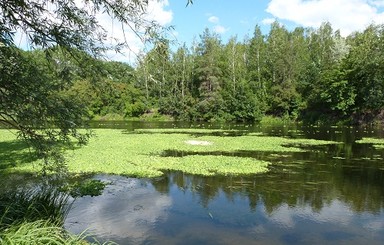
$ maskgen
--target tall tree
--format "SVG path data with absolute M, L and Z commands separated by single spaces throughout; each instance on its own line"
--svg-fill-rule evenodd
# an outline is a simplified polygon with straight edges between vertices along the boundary
M 356 96 L 353 106 L 353 111 L 357 120 L 370 121 L 383 110 L 384 106 L 384 45 L 383 41 L 384 35 L 384 27 L 380 25 L 370 25 L 363 33 L 355 33 L 350 39 L 351 48 L 346 60 L 347 66 L 346 65 L 347 79 L 351 87 L 355 88 Z
M 218 36 L 214 33 L 212 33 L 206 28 L 200 38 L 201 40 L 197 47 L 198 57 L 196 71 L 196 81 L 198 82 L 199 98 L 199 102 L 197 105 L 198 110 L 205 120 L 209 120 L 221 113 L 222 99 L 220 93 L 223 84 L 222 77 L 222 70 L 220 66 L 222 45 Z
M 272 23 L 270 32 L 267 38 L 267 48 L 268 52 L 267 61 L 268 70 L 269 70 L 268 78 L 270 86 L 270 90 L 269 102 L 270 106 L 268 112 L 277 116 L 283 116 L 296 117 L 298 108 L 300 103 L 300 95 L 297 91 L 297 86 L 294 75 L 295 56 L 293 51 L 294 47 L 292 37 L 286 28 L 277 22 Z
M 345 76 L 345 68 L 342 63 L 348 52 L 348 47 L 346 44 L 345 39 L 341 37 L 338 31 L 334 32 L 330 23 L 325 22 L 321 25 L 319 29 L 311 31 L 308 37 L 308 44 L 310 56 L 310 61 L 308 63 L 305 81 L 302 84 L 302 92 L 307 104 L 306 112 L 306 118 L 310 120 L 327 120 L 331 119 L 338 120 L 345 116 L 350 112 L 350 108 L 354 103 L 355 94 L 353 86 L 350 86 L 348 81 Z
M 267 101 L 267 76 L 268 72 L 267 65 L 267 47 L 264 34 L 263 36 L 260 26 L 256 25 L 253 37 L 250 39 L 248 51 L 246 55 L 245 60 L 247 67 L 248 80 L 253 93 L 258 98 L 260 106 L 262 107 L 259 109 L 265 113 Z
M 167 99 L 160 109 L 165 113 L 173 116 L 178 119 L 189 120 L 188 112 L 191 108 L 193 106 L 192 91 L 190 91 L 190 85 L 192 82 L 192 58 L 190 53 L 188 49 L 185 44 L 183 46 L 179 47 L 175 53 L 173 53 L 171 61 L 172 67 L 170 70 L 171 75 L 170 78 L 172 82 L 170 83 L 171 87 L 167 89 L 173 92 L 169 94 Z
M 70 141 L 70 135 L 84 143 L 90 134 L 80 134 L 76 129 L 82 125 L 86 114 L 81 105 L 74 99 L 56 96 L 70 80 L 63 76 L 60 80 L 48 78 L 40 69 L 41 64 L 37 64 L 20 51 L 15 48 L 13 37 L 16 32 L 21 32 L 28 37 L 29 46 L 33 48 L 44 48 L 50 58 L 52 48 L 58 46 L 62 52 L 76 56 L 78 50 L 97 56 L 109 49 L 121 50 L 124 46 L 129 48 L 128 43 L 124 42 L 109 46 L 106 41 L 107 33 L 95 16 L 106 13 L 112 18 L 119 21 L 124 30 L 129 29 L 135 32 L 143 41 L 157 39 L 158 29 L 162 27 L 155 22 L 145 19 L 148 1 L 127 1 L 119 0 L 115 1 L 103 0 L 59 0 L 55 1 L 37 0 L 1 0 L 0 5 L 0 68 L 3 73 L 0 79 L 0 118 L 1 122 L 19 130 L 21 136 L 29 141 L 36 148 L 39 155 L 44 157 L 47 164 L 50 158 L 56 160 L 60 159 L 59 146 Z M 65 65 L 66 59 L 60 60 L 48 59 L 47 63 L 54 67 L 55 64 Z

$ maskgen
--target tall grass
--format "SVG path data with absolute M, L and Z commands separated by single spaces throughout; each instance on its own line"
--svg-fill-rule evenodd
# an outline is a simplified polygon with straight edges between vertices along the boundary
M 87 244 L 84 240 L 85 236 L 83 234 L 75 236 L 68 233 L 63 226 L 65 218 L 71 206 L 68 199 L 69 195 L 61 193 L 54 188 L 48 187 L 42 188 L 24 189 L 9 191 L 0 193 L 0 244 L 5 245 L 40 245 L 46 244 L 50 245 Z
M 78 236 L 71 235 L 64 230 L 61 226 L 57 226 L 46 220 L 36 220 L 38 221 L 28 222 L 26 221 L 22 223 L 15 225 L 11 226 L 3 232 L 0 236 L 0 244 L 7 245 L 34 245 L 32 244 L 41 245 L 45 244 L 52 245 L 69 245 L 86 244 L 86 242 L 82 239 L 86 238 L 82 235 Z
M 29 222 L 40 220 L 46 220 L 51 223 L 62 227 L 65 218 L 70 208 L 70 205 L 68 201 L 69 195 L 61 193 L 52 187 L 42 187 L 44 188 L 31 190 L 32 189 L 25 189 L 9 191 L 0 194 L 0 212 L 2 215 L 0 218 L 0 230 L 6 229 L 11 225 L 18 223 Z

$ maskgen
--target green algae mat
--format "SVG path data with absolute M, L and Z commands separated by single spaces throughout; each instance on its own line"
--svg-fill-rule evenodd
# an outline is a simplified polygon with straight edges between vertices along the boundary
M 102 173 L 123 175 L 135 177 L 155 177 L 163 175 L 163 171 L 180 171 L 185 173 L 208 176 L 217 175 L 246 175 L 266 172 L 271 162 L 258 159 L 250 154 L 254 152 L 263 152 L 270 154 L 301 152 L 305 151 L 312 146 L 332 144 L 337 144 L 337 142 L 308 139 L 292 139 L 281 137 L 264 136 L 258 133 L 252 133 L 237 131 L 190 129 L 143 129 L 130 132 L 114 129 L 94 129 L 95 135 L 86 146 L 66 151 L 68 170 L 72 173 Z M 28 157 L 29 149 L 17 140 L 12 131 L 0 130 L 0 148 L 1 170 L 35 172 L 39 171 L 39 160 Z M 238 152 L 248 152 L 247 156 L 239 156 Z

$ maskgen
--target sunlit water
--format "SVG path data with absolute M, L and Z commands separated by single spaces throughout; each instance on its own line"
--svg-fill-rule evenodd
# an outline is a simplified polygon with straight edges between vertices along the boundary
M 136 179 L 117 176 L 98 175 L 93 178 L 111 182 L 100 197 L 84 197 L 76 199 L 66 221 L 65 228 L 74 233 L 80 233 L 85 230 L 100 242 L 113 241 L 122 244 L 384 244 L 384 150 L 375 149 L 370 145 L 360 145 L 352 142 L 362 137 L 383 137 L 383 131 L 379 129 L 355 128 L 318 128 L 291 126 L 270 127 L 246 126 L 248 130 L 262 132 L 266 135 L 334 140 L 343 144 L 315 147 L 304 153 L 285 153 L 281 155 L 264 152 L 241 152 L 233 154 L 267 160 L 273 163 L 268 173 L 244 177 L 200 177 L 171 172 L 158 179 Z M 181 125 L 148 124 L 143 127 L 168 127 Z M 119 125 L 114 127 L 133 129 L 139 125 Z M 188 152 L 170 152 L 166 154 L 179 154 L 188 155 Z M 243 124 L 231 127 L 245 128 Z

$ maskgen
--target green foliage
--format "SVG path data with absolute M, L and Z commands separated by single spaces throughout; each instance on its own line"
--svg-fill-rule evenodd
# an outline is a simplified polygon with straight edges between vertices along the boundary
M 158 40 L 158 32 L 165 29 L 160 24 L 144 19 L 143 15 L 147 13 L 148 1 L 124 1 L 112 2 L 105 0 L 99 0 L 81 1 L 82 4 L 74 0 L 57 0 L 54 5 L 51 1 L 29 0 L 19 1 L 5 0 L 0 2 L 0 12 L 4 13 L 0 25 L 0 42 L 8 46 L 12 46 L 14 42 L 13 37 L 16 30 L 24 32 L 28 37 L 30 47 L 39 47 L 46 48 L 53 47 L 57 45 L 66 49 L 77 49 L 95 55 L 99 55 L 107 50 L 114 50 L 118 51 L 125 47 L 129 48 L 128 44 L 122 40 L 118 40 L 111 44 L 111 41 L 106 42 L 108 37 L 106 27 L 102 27 L 99 19 L 94 17 L 98 14 L 107 14 L 117 20 L 123 29 L 129 29 L 133 31 L 142 38 L 148 41 Z M 187 5 L 193 2 L 188 0 Z
M 372 138 L 363 138 L 361 139 L 356 141 L 356 143 L 363 144 L 372 144 L 375 148 L 380 149 L 384 149 L 384 139 Z
M 357 120 L 361 120 L 360 115 L 368 112 L 374 117 L 384 108 L 384 85 L 383 81 L 384 75 L 383 43 L 382 40 L 384 33 L 383 26 L 377 26 L 371 25 L 362 33 L 357 33 L 349 39 L 351 48 L 346 60 L 345 60 L 347 72 L 346 77 L 354 88 L 356 94 L 353 109 Z
M 65 170 L 65 162 L 62 154 L 65 147 L 70 147 L 73 136 L 81 144 L 86 143 L 91 134 L 87 131 L 80 134 L 77 128 L 86 126 L 88 118 L 125 118 L 164 119 L 218 121 L 259 121 L 266 115 L 277 116 L 288 120 L 333 121 L 350 121 L 358 123 L 370 122 L 379 116 L 384 106 L 383 59 L 382 26 L 372 25 L 362 32 L 355 33 L 345 38 L 328 23 L 324 23 L 317 29 L 295 28 L 292 32 L 277 22 L 272 23 L 269 33 L 262 33 L 260 27 L 256 26 L 253 37 L 240 41 L 234 36 L 224 45 L 218 36 L 207 29 L 200 35 L 200 39 L 190 47 L 183 45 L 173 52 L 169 41 L 158 38 L 156 30 L 160 27 L 155 23 L 149 23 L 142 19 L 147 7 L 146 1 L 130 1 L 126 2 L 88 1 L 84 8 L 78 7 L 74 1 L 56 1 L 57 11 L 52 14 L 62 21 L 62 26 L 50 19 L 42 24 L 41 17 L 47 15 L 50 10 L 48 2 L 32 0 L 18 2 L 6 0 L 0 3 L 0 9 L 8 13 L 0 24 L 0 92 L 1 98 L 0 123 L 19 130 L 19 137 L 25 139 L 35 149 L 36 157 L 44 159 L 44 172 Z M 133 24 L 148 31 L 145 36 L 155 41 L 152 50 L 140 56 L 136 69 L 122 62 L 109 62 L 93 58 L 110 47 L 103 43 L 105 34 L 93 14 L 103 12 L 118 18 L 122 25 Z M 43 49 L 29 52 L 20 51 L 13 46 L 12 33 L 19 27 L 28 33 L 31 47 Z M 123 46 L 113 45 L 118 50 Z
M 128 90 L 123 88 L 132 75 L 133 68 L 117 62 L 105 63 L 96 60 L 90 57 L 101 57 L 108 49 L 118 51 L 123 48 L 129 48 L 128 43 L 122 40 L 107 43 L 108 33 L 95 16 L 99 14 L 106 14 L 118 21 L 122 29 L 128 28 L 145 41 L 160 40 L 159 32 L 165 29 L 158 23 L 146 20 L 143 16 L 147 13 L 148 1 L 121 1 L 113 2 L 105 0 L 78 1 L 72 0 L 43 1 L 37 0 L 14 1 L 9 0 L 0 1 L 1 20 L 0 25 L 0 95 L 0 122 L 19 131 L 19 136 L 27 140 L 35 150 L 38 157 L 43 158 L 45 162 L 43 172 L 54 171 L 65 171 L 65 165 L 61 149 L 63 144 L 68 144 L 71 137 L 75 137 L 79 143 L 85 144 L 90 136 L 89 132 L 82 134 L 78 133 L 77 128 L 83 127 L 90 114 L 126 113 L 124 108 L 127 102 L 134 105 L 140 100 L 128 96 L 124 93 Z M 15 47 L 13 37 L 16 32 L 21 32 L 27 36 L 28 46 L 33 49 L 41 48 L 43 52 L 22 52 Z M 82 92 L 83 97 L 78 97 L 76 93 L 69 92 L 75 80 L 87 80 L 85 84 L 75 87 Z M 91 86 L 98 82 L 95 90 L 88 91 L 88 81 L 92 81 Z M 129 108 L 128 113 L 139 114 L 141 110 Z M 110 80 L 115 80 L 118 84 L 108 84 Z M 109 77 L 101 83 L 101 78 Z M 187 0 L 187 5 L 193 2 Z
M 290 120 L 333 121 L 371 122 L 384 108 L 382 85 L 380 39 L 382 34 L 381 26 L 370 26 L 362 33 L 356 33 L 346 38 L 342 37 L 338 31 L 334 31 L 329 23 L 325 23 L 318 29 L 295 28 L 292 32 L 275 21 L 268 34 L 263 34 L 257 25 L 251 40 L 238 41 L 234 36 L 224 45 L 218 36 L 207 29 L 200 36 L 200 40 L 188 48 L 185 44 L 172 53 L 169 42 L 156 42 L 152 50 L 145 55 L 141 56 L 135 69 L 124 63 L 98 60 L 78 51 L 70 51 L 76 54 L 74 58 L 57 48 L 50 51 L 50 60 L 61 60 L 56 64 L 44 64 L 45 57 L 42 51 L 24 54 L 36 63 L 45 80 L 55 81 L 62 86 L 55 94 L 80 102 L 81 106 L 91 117 L 109 119 L 113 114 L 119 118 L 135 118 L 156 119 L 163 116 L 177 120 L 230 121 L 260 121 L 262 117 L 270 115 Z M 12 64 L 3 63 L 6 68 Z M 150 113 L 156 110 L 160 115 Z M 21 68 L 26 71 L 30 68 Z
M 164 57 L 160 59 L 158 48 L 154 48 L 141 62 L 138 69 L 142 77 L 141 87 L 146 91 L 149 104 L 160 107 L 159 112 L 184 120 L 227 121 L 259 121 L 265 114 L 293 120 L 299 119 L 313 122 L 320 121 L 358 121 L 362 114 L 367 122 L 371 121 L 383 110 L 382 93 L 381 56 L 380 40 L 382 33 L 380 26 L 371 26 L 363 33 L 357 33 L 346 38 L 341 36 L 339 31 L 335 31 L 329 23 L 325 22 L 317 29 L 295 28 L 292 32 L 276 21 L 268 34 L 263 34 L 257 25 L 253 37 L 249 40 L 238 42 L 236 37 L 232 37 L 227 44 L 223 44 L 218 36 L 206 29 L 200 36 L 200 40 L 189 49 L 183 45 L 171 56 L 168 49 L 163 50 Z M 162 71 L 160 76 L 150 71 Z M 164 71 L 164 63 L 170 70 Z M 163 92 L 159 95 L 160 84 Z M 162 59 L 169 59 L 169 63 Z
M 91 179 L 87 179 L 87 180 L 79 182 L 68 184 L 60 188 L 61 191 L 68 193 L 73 197 L 80 197 L 89 195 L 90 196 L 97 196 L 101 195 L 104 189 L 107 184 L 106 183 L 99 180 Z
M 243 81 L 238 83 L 237 84 L 237 89 L 232 93 L 228 93 L 228 92 L 223 95 L 224 105 L 224 109 L 226 113 L 231 116 L 233 121 L 249 121 L 253 122 L 256 121 L 260 121 L 262 116 L 264 112 L 263 109 L 264 109 L 257 96 L 253 95 L 251 88 Z
M 25 139 L 30 145 L 34 147 L 37 157 L 45 159 L 44 172 L 56 169 L 62 169 L 63 165 L 63 160 L 60 153 L 63 145 L 71 145 L 71 137 L 77 138 L 79 144 L 85 144 L 90 135 L 89 131 L 81 135 L 77 129 L 79 127 L 84 126 L 84 120 L 87 116 L 86 110 L 82 103 L 77 97 L 61 93 L 63 90 L 71 85 L 69 81 L 60 79 L 60 72 L 51 67 L 52 64 L 45 60 L 41 60 L 38 53 L 26 53 L 14 48 L 8 47 L 0 47 L 0 72 L 2 75 L 0 81 L 1 107 L 0 112 L 0 123 L 4 124 L 18 130 L 19 137 Z

